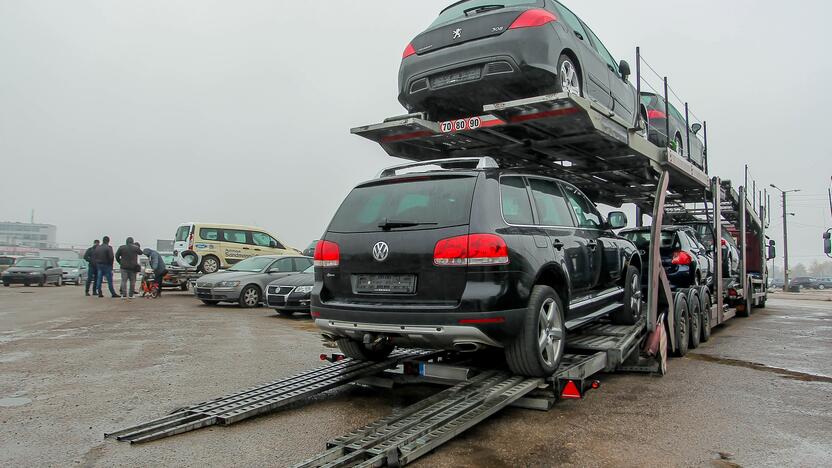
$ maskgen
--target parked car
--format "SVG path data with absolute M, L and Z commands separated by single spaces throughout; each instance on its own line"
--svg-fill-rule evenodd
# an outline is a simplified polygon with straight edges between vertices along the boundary
M 394 169 L 383 172 L 382 177 L 356 186 L 343 202 L 315 251 L 315 285 L 312 295 L 312 315 L 325 337 L 336 342 L 347 357 L 368 360 L 384 359 L 396 346 L 430 348 L 472 352 L 487 347 L 504 349 L 509 367 L 516 373 L 533 376 L 551 376 L 559 366 L 568 332 L 608 315 L 615 324 L 634 324 L 641 316 L 641 261 L 634 245 L 611 231 L 626 225 L 625 213 L 613 212 L 607 222 L 593 203 L 576 187 L 551 178 L 496 167 L 495 161 L 485 158 L 466 169 L 461 160 L 431 161 L 429 171 L 398 175 Z
M 713 260 L 708 249 L 699 242 L 693 229 L 688 226 L 667 226 L 662 229 L 660 250 L 661 260 L 670 284 L 673 289 L 690 287 L 700 285 L 712 287 L 714 269 Z M 651 246 L 651 227 L 645 227 L 623 230 L 619 234 L 634 243 L 639 250 L 643 258 L 648 258 Z M 644 279 L 646 284 L 646 275 Z
M 188 223 L 180 226 L 176 231 L 174 245 L 174 255 L 183 259 L 187 265 L 197 267 L 199 271 L 207 274 L 214 273 L 248 258 L 261 255 L 290 255 L 301 254 L 298 250 L 290 248 L 276 236 L 261 228 L 246 226 L 197 223 Z
M 221 302 L 237 303 L 244 308 L 258 307 L 264 300 L 263 292 L 268 284 L 277 279 L 301 272 L 312 266 L 313 260 L 307 257 L 297 256 L 283 256 L 269 255 L 263 256 L 251 257 L 236 264 L 227 270 L 201 277 L 197 282 L 194 291 L 195 296 L 207 305 L 215 305 Z
M 815 288 L 819 290 L 823 290 L 832 288 L 832 277 L 829 277 L 825 278 L 821 278 L 817 279 L 817 284 L 816 282 Z
M 399 74 L 399 100 L 409 112 L 428 112 L 435 121 L 482 114 L 483 105 L 556 92 L 568 92 L 595 100 L 634 127 L 640 114 L 636 91 L 628 81 L 631 70 L 627 61 L 617 62 L 590 28 L 565 6 L 555 0 L 468 0 L 455 3 L 441 11 L 437 19 L 405 48 Z
M 700 124 L 696 123 L 688 127 L 686 117 L 674 107 L 672 103 L 668 103 L 670 110 L 666 108 L 664 98 L 653 93 L 641 92 L 641 103 L 645 110 L 648 124 L 648 140 L 660 147 L 670 146 L 680 155 L 686 158 L 690 155 L 690 160 L 700 168 L 704 168 L 705 154 L 705 147 L 698 135 L 702 128 Z M 669 141 L 667 131 L 669 113 L 670 137 Z M 688 128 L 690 136 L 690 153 L 688 149 Z
M 738 245 L 735 239 L 728 230 L 723 227 L 721 240 L 722 260 L 722 272 L 724 278 L 738 279 L 741 275 L 740 268 L 740 253 Z M 679 223 L 683 225 L 692 227 L 695 232 L 697 240 L 710 252 L 714 252 L 713 245 L 715 238 L 714 231 L 712 223 L 704 221 Z
M 54 284 L 57 286 L 62 286 L 62 270 L 58 265 L 58 260 L 50 258 L 25 257 L 17 260 L 14 265 L 6 270 L 2 275 L 2 279 L 4 286 L 8 287 L 12 284 L 23 284 L 27 287 L 34 284 L 42 287 L 46 284 Z
M 274 281 L 267 286 L 266 291 L 266 302 L 268 306 L 274 308 L 280 315 L 289 316 L 297 312 L 306 313 L 310 313 L 310 298 L 314 283 L 314 266 L 311 266 L 301 273 L 288 276 Z
M 2 255 L 0 258 L 0 274 L 5 271 L 12 266 L 19 257 L 10 255 Z
M 769 289 L 772 290 L 782 290 L 785 286 L 785 284 L 784 279 L 772 279 L 774 280 L 770 280 L 770 284 Z
M 80 285 L 84 283 L 87 277 L 88 271 L 88 266 L 86 261 L 80 259 L 78 260 L 61 260 L 57 263 L 61 268 L 63 272 L 63 276 L 62 280 L 64 284 L 71 284 Z
M 303 250 L 302 255 L 310 257 L 314 257 L 315 248 L 317 245 L 318 241 L 317 239 L 313 241 L 312 241 L 307 248 Z
M 814 278 L 810 277 L 796 277 L 789 280 L 789 284 L 790 288 L 811 289 L 817 289 L 818 280 Z

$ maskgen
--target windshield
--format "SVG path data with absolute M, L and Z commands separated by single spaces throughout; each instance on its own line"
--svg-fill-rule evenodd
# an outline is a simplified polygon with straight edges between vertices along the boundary
M 47 263 L 46 260 L 34 259 L 21 259 L 13 266 L 20 267 L 28 267 L 41 268 L 45 268 Z
M 65 268 L 78 268 L 82 265 L 82 261 L 80 260 L 62 260 L 64 261 L 59 261 L 59 266 Z
M 168 265 L 174 265 L 176 256 L 171 255 L 162 255 L 162 258 L 165 264 Z
M 248 272 L 261 272 L 275 260 L 273 258 L 265 257 L 252 257 L 238 263 L 229 269 L 229 271 Z
M 510 7 L 524 5 L 538 5 L 540 0 L 468 0 L 453 5 L 442 11 L 437 19 L 431 24 L 430 28 L 465 17 L 467 11 L 469 15 L 481 8 L 484 9 L 493 8 Z
M 468 176 L 456 177 L 426 177 L 422 176 L 378 185 L 367 185 L 356 188 L 350 193 L 337 212 L 329 228 L 331 232 L 345 233 L 362 232 L 376 232 L 393 229 L 398 230 L 409 229 L 414 230 L 455 226 L 468 224 L 469 220 L 474 187 L 477 178 Z

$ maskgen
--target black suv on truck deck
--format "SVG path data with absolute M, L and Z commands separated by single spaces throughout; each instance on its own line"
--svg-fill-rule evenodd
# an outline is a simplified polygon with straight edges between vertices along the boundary
M 564 351 L 567 332 L 608 315 L 615 324 L 635 324 L 641 316 L 641 259 L 634 244 L 612 233 L 628 223 L 622 212 L 611 213 L 609 222 L 603 219 L 593 203 L 571 184 L 517 170 L 500 169 L 491 158 L 467 158 L 406 165 L 384 171 L 379 178 L 357 186 L 341 205 L 315 251 L 315 283 L 312 295 L 312 316 L 325 337 L 336 342 L 348 357 L 365 360 L 383 360 L 396 346 L 421 347 L 471 352 L 487 347 L 504 348 L 510 370 L 528 376 L 550 376 L 556 371 Z

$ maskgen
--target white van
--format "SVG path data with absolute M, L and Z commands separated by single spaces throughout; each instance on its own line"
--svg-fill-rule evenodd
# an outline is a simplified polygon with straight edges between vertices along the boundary
M 276 236 L 261 228 L 248 226 L 202 223 L 188 223 L 179 226 L 176 232 L 174 240 L 174 256 L 183 260 L 186 264 L 197 267 L 199 271 L 208 274 L 227 268 L 247 258 L 262 255 L 298 255 L 299 251 L 289 247 Z

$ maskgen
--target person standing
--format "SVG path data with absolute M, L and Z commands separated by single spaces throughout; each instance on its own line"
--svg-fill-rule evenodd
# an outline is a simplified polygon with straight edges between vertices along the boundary
M 90 288 L 92 285 L 93 294 L 97 296 L 98 292 L 95 285 L 97 276 L 97 270 L 96 265 L 93 259 L 93 254 L 95 250 L 99 245 L 100 241 L 96 239 L 93 245 L 86 250 L 83 259 L 88 263 L 88 272 L 85 287 L 85 296 L 90 296 Z
M 143 252 L 135 245 L 133 237 L 128 237 L 125 244 L 119 247 L 115 254 L 115 260 L 120 264 L 121 280 L 120 291 L 122 298 L 132 299 L 134 294 L 137 275 L 140 269 L 139 257 Z
M 98 297 L 103 297 L 102 286 L 103 279 L 107 279 L 108 286 L 112 297 L 115 298 L 121 297 L 115 291 L 113 285 L 113 269 L 114 255 L 112 247 L 109 245 L 110 239 L 107 235 L 102 238 L 102 244 L 97 247 L 93 253 L 93 259 L 96 264 L 97 271 L 96 282 L 95 286 L 98 292 Z
M 158 287 L 159 296 L 161 296 L 163 279 L 168 272 L 164 260 L 160 254 L 154 250 L 147 248 L 145 248 L 142 253 L 149 258 L 150 266 L 153 271 L 155 280 Z

